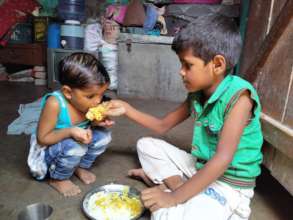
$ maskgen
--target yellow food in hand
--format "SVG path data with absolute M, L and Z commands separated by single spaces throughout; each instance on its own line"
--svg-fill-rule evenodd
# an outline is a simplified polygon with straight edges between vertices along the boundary
M 95 107 L 89 109 L 87 113 L 86 114 L 86 118 L 90 120 L 91 121 L 95 120 L 100 121 L 102 121 L 105 117 L 105 113 L 108 109 L 108 103 L 106 102 L 104 102 Z

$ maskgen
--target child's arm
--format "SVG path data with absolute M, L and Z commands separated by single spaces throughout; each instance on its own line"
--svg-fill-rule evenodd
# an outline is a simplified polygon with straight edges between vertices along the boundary
M 237 102 L 231 110 L 225 121 L 218 145 L 216 153 L 212 159 L 190 179 L 174 191 L 171 193 L 165 193 L 154 188 L 146 189 L 142 194 L 142 198 L 147 207 L 154 211 L 160 208 L 173 206 L 186 201 L 202 191 L 209 185 L 218 179 L 225 171 L 232 160 L 235 152 L 239 143 L 240 138 L 245 127 L 250 117 L 253 106 L 253 102 L 250 98 L 249 93 L 245 92 L 240 97 Z
M 136 109 L 129 104 L 123 101 L 117 100 L 112 100 L 110 105 L 110 109 L 107 114 L 107 115 L 112 116 L 117 116 L 125 114 L 129 118 L 145 127 L 150 129 L 160 134 L 163 134 L 181 122 L 185 120 L 189 116 L 188 105 L 187 101 L 183 102 L 179 107 L 162 118 L 158 118 L 148 114 L 140 111 Z
M 37 131 L 37 139 L 39 144 L 42 145 L 50 145 L 55 144 L 66 138 L 72 137 L 76 140 L 86 144 L 90 143 L 91 139 L 91 131 L 89 130 L 84 129 L 76 127 L 62 129 L 56 130 L 54 129 L 56 124 L 59 112 L 59 104 L 55 97 L 51 96 L 52 97 L 49 97 L 42 111 L 39 121 Z

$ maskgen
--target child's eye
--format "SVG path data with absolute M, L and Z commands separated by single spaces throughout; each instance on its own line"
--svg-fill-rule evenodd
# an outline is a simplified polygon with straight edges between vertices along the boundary
M 191 69 L 191 68 L 193 65 L 194 64 L 186 63 L 184 65 L 186 69 L 189 69 L 187 70 Z
M 88 99 L 91 99 L 95 97 L 95 95 L 90 95 L 86 96 Z
M 189 70 L 193 65 L 194 64 L 187 63 L 186 65 Z

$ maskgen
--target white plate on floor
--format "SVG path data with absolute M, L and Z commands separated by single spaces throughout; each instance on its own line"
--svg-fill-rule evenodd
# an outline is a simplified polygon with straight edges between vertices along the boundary
M 144 208 L 140 199 L 140 192 L 135 188 L 127 185 L 115 184 L 107 184 L 109 185 L 104 185 L 93 189 L 88 192 L 84 197 L 82 201 L 82 209 L 85 214 L 89 219 L 94 220 L 105 220 L 108 218 L 102 218 L 102 215 L 101 218 L 97 218 L 97 213 L 94 213 L 91 209 L 91 204 L 89 203 L 92 203 L 91 197 L 97 193 L 102 192 L 106 193 L 105 194 L 105 195 L 109 193 L 117 193 L 120 195 L 127 193 L 128 198 L 137 198 L 140 202 L 141 207 L 141 211 L 135 216 L 131 218 L 127 219 L 128 220 L 135 220 L 139 218 L 143 213 L 145 209 Z

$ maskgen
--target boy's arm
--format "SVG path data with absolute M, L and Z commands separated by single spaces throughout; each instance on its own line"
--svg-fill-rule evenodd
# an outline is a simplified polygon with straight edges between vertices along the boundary
M 212 159 L 190 179 L 170 194 L 160 192 L 152 188 L 145 190 L 144 195 L 145 197 L 149 208 L 153 211 L 159 208 L 173 206 L 186 201 L 202 191 L 209 185 L 217 180 L 225 171 L 232 160 L 235 152 L 239 143 L 240 138 L 245 127 L 250 117 L 253 106 L 253 103 L 249 96 L 249 92 L 244 92 L 239 98 L 237 102 L 232 109 L 226 119 L 221 134 L 216 153 Z
M 122 115 L 123 113 L 129 118 L 145 127 L 150 129 L 160 134 L 163 134 L 181 122 L 188 118 L 189 114 L 187 101 L 184 102 L 178 107 L 173 111 L 169 113 L 162 118 L 158 118 L 146 113 L 140 111 L 136 109 L 129 104 L 123 101 L 117 100 L 112 100 L 112 106 L 114 106 L 114 108 L 122 108 Z M 111 112 L 109 112 L 109 116 L 111 116 Z
M 88 142 L 90 142 L 91 136 L 91 135 L 90 131 L 76 127 L 62 129 L 56 130 L 54 129 L 57 122 L 57 120 L 59 112 L 59 104 L 55 97 L 52 96 L 48 98 L 40 116 L 40 117 L 37 130 L 37 139 L 39 144 L 44 146 L 49 145 L 55 144 L 66 138 L 73 137 L 79 141 L 86 144 Z

